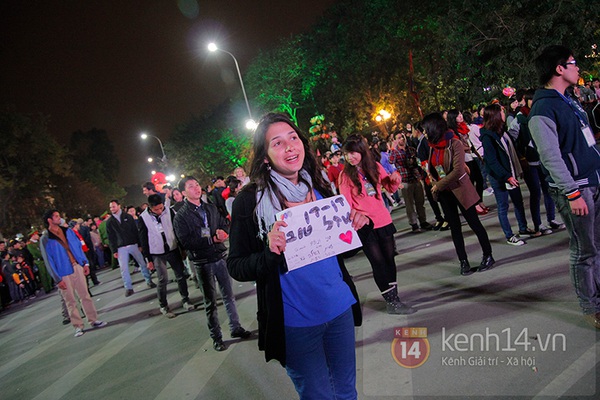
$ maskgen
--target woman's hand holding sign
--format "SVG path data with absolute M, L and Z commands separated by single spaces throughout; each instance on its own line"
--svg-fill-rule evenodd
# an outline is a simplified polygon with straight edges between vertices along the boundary
M 286 244 L 285 233 L 279 230 L 281 226 L 282 227 L 287 227 L 287 222 L 279 220 L 275 222 L 272 227 L 271 231 L 267 234 L 268 238 L 269 247 L 270 251 L 278 255 L 282 254 L 285 250 Z

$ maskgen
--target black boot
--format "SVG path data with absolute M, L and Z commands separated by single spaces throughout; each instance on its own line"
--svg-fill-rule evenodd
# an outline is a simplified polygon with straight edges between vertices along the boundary
M 382 294 L 382 295 L 386 302 L 386 309 L 388 314 L 405 315 L 412 314 L 416 312 L 417 310 L 401 302 L 398 296 L 397 292 L 397 288 L 395 285 L 392 289 Z
M 480 273 L 481 272 L 486 271 L 494 267 L 495 261 L 491 254 L 489 255 L 484 255 L 482 259 L 481 263 L 478 269 Z
M 466 276 L 470 275 L 475 272 L 475 269 L 472 269 L 468 261 L 469 260 L 460 260 L 460 273 L 462 276 Z

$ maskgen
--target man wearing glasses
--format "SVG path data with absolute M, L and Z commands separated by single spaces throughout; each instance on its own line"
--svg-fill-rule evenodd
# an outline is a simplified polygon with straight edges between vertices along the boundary
M 549 187 L 549 191 L 564 221 L 570 236 L 570 274 L 585 319 L 597 329 L 600 329 L 600 288 L 596 280 L 600 273 L 600 222 L 597 217 L 600 213 L 600 151 L 593 134 L 586 114 L 581 105 L 566 94 L 566 90 L 571 86 L 577 84 L 579 77 L 579 69 L 570 49 L 559 45 L 546 47 L 535 61 L 540 83 L 545 87 L 536 91 L 528 123 L 531 134 L 539 153 Z

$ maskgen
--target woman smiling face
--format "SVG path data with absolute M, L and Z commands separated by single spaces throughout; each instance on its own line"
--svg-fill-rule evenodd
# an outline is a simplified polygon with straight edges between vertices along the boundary
M 298 183 L 298 173 L 303 167 L 305 152 L 303 143 L 297 133 L 291 126 L 284 122 L 276 122 L 269 126 L 265 137 L 267 148 L 267 158 L 264 162 L 269 162 L 272 168 L 281 175 L 296 184 Z

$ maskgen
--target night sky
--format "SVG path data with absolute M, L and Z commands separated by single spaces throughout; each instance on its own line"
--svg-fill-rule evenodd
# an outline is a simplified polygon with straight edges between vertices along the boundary
M 160 137 L 165 143 L 177 124 L 185 122 L 193 115 L 202 114 L 227 98 L 239 95 L 241 91 L 233 59 L 225 53 L 209 53 L 205 46 L 212 41 L 236 56 L 243 74 L 248 65 L 261 49 L 266 50 L 277 44 L 280 38 L 307 31 L 335 0 L 272 1 L 118 0 L 90 1 L 60 0 L 1 0 L 0 8 L 0 107 L 8 106 L 20 113 L 40 113 L 50 116 L 49 132 L 65 145 L 73 131 L 96 128 L 106 130 L 114 144 L 121 164 L 119 181 L 121 185 L 140 184 L 149 179 L 151 167 L 146 160 L 150 147 L 138 137 L 143 130 Z

